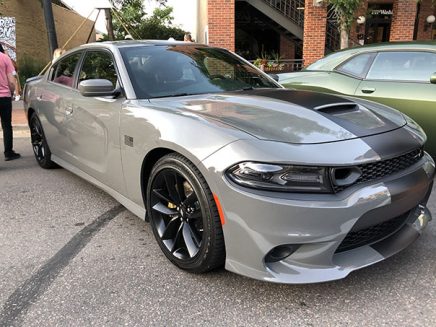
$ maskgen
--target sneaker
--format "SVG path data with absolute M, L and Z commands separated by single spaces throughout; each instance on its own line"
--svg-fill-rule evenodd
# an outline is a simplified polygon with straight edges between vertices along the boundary
M 5 156 L 5 161 L 16 160 L 14 159 L 18 159 L 22 156 L 20 154 L 13 151 L 10 154 L 6 155 Z

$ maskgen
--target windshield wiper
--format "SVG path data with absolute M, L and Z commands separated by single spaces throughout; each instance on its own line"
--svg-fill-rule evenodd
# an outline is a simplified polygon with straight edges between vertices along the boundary
M 176 97 L 185 96 L 196 95 L 198 94 L 192 93 L 176 93 L 172 94 L 159 96 L 151 97 L 151 99 L 157 98 L 161 98 Z
M 244 87 L 240 90 L 246 91 L 250 90 L 254 90 L 254 87 L 250 86 L 246 86 L 248 87 Z

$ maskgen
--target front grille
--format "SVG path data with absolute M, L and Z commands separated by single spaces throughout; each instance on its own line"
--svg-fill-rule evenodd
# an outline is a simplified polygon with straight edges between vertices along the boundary
M 383 239 L 389 236 L 394 233 L 402 227 L 408 218 L 409 212 L 407 213 L 376 225 L 371 226 L 360 230 L 355 231 L 351 230 L 344 239 L 339 246 L 336 251 L 336 253 L 342 252 L 356 248 L 362 246 L 374 243 Z
M 341 186 L 334 185 L 333 188 L 335 192 L 341 191 L 350 186 L 370 181 L 376 180 L 395 173 L 405 169 L 411 166 L 420 160 L 424 156 L 424 151 L 420 148 L 400 156 L 390 159 L 375 162 L 361 165 L 357 166 L 362 172 L 361 176 L 351 185 Z

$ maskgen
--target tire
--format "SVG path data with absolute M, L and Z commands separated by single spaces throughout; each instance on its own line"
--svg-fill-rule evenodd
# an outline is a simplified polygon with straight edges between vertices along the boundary
M 179 268 L 195 273 L 203 273 L 223 265 L 225 258 L 225 250 L 223 232 L 217 208 L 211 192 L 204 178 L 199 171 L 189 160 L 178 154 L 173 153 L 163 157 L 154 165 L 148 181 L 146 203 L 148 217 L 155 237 L 161 249 L 167 258 Z
M 47 143 L 46 140 L 42 125 L 36 113 L 33 113 L 30 118 L 29 123 L 31 134 L 31 140 L 32 146 L 36 161 L 38 162 L 39 166 L 45 169 L 51 169 L 56 168 L 59 166 L 51 160 L 51 152 Z

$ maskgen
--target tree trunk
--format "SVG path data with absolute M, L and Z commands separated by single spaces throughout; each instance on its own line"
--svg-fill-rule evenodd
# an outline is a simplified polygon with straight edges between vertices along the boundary
M 340 35 L 340 48 L 343 49 L 348 48 L 349 46 L 349 37 L 348 32 L 344 26 L 341 26 Z
M 105 10 L 106 20 L 106 24 L 108 35 L 109 40 L 113 41 L 115 38 L 114 36 L 112 18 L 111 9 L 107 8 Z

